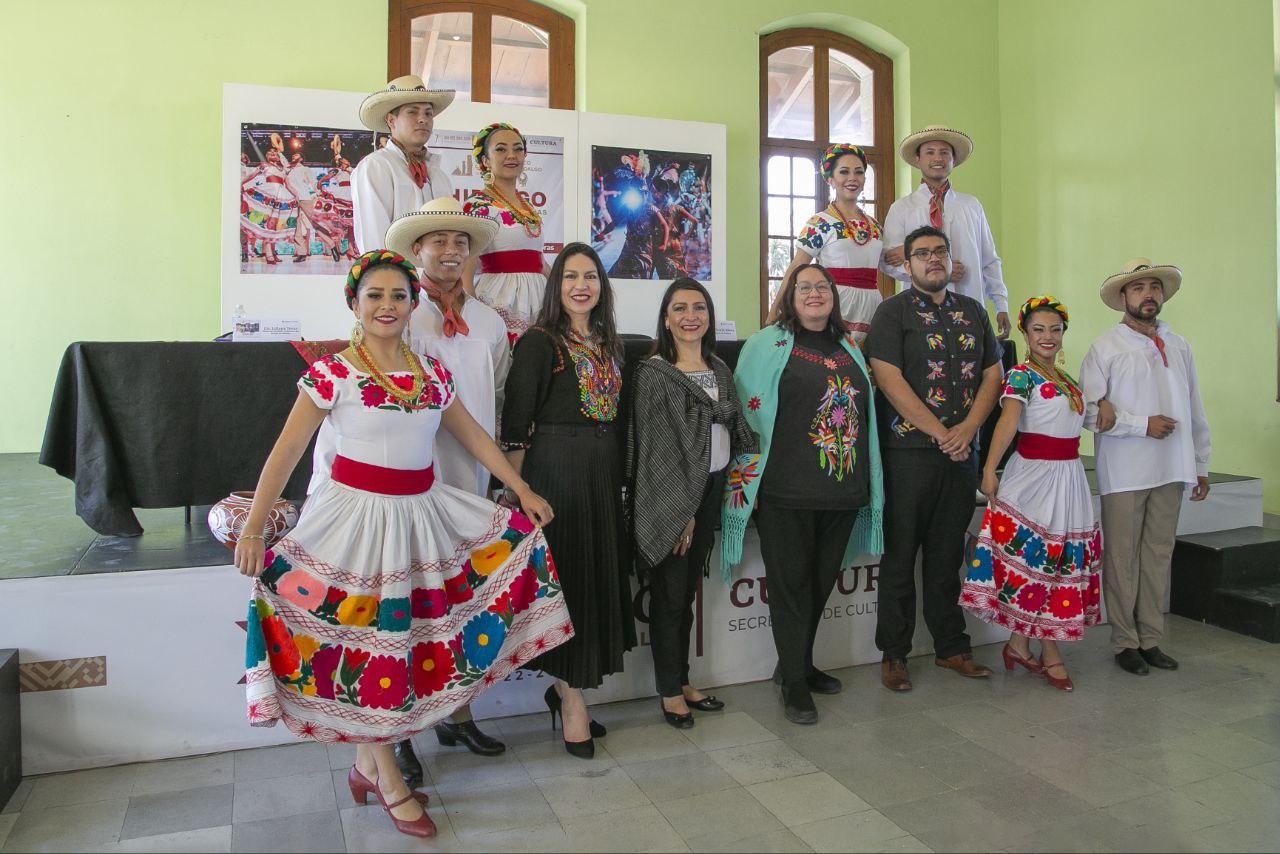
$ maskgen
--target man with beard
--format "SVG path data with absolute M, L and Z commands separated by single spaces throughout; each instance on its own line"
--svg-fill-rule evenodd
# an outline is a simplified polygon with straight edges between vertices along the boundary
M 1125 264 L 1124 271 L 1105 280 L 1099 293 L 1106 306 L 1123 313 L 1121 322 L 1098 338 L 1088 351 L 1081 369 L 1081 381 L 1088 404 L 1085 427 L 1096 432 L 1095 449 L 1103 535 L 1103 588 L 1115 662 L 1127 672 L 1146 676 L 1149 666 L 1176 670 L 1178 663 L 1159 649 L 1165 620 L 1162 612 L 1184 488 L 1192 486 L 1190 501 L 1201 501 L 1209 494 L 1208 463 L 1211 448 L 1209 427 L 1202 405 L 1192 353 L 1187 341 L 1158 318 L 1164 303 L 1176 294 L 1181 284 L 1181 270 L 1140 258 Z
M 966 531 L 973 515 L 978 476 L 975 436 L 996 402 L 1002 376 L 1001 350 L 984 307 L 976 300 L 947 289 L 952 273 L 949 238 L 938 228 L 923 226 L 906 235 L 903 248 L 911 288 L 883 301 L 876 310 L 863 345 L 882 399 L 877 402 L 884 473 L 884 548 L 879 575 L 876 645 L 882 652 L 881 684 L 894 692 L 912 689 L 906 663 L 915 629 L 916 601 L 915 566 L 917 552 L 922 554 L 923 614 L 935 646 L 935 664 L 971 678 L 989 677 L 992 670 L 974 661 L 959 598 Z

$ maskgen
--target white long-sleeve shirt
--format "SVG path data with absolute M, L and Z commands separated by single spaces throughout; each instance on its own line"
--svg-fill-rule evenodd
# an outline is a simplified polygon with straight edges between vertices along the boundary
M 427 155 L 427 180 L 420 189 L 412 179 L 404 153 L 393 143 L 389 142 L 386 146 L 362 159 L 352 173 L 351 182 L 355 238 L 358 250 L 364 252 L 384 246 L 387 229 L 396 217 L 419 210 L 423 204 L 433 199 L 453 195 L 454 189 L 451 180 L 440 167 L 438 154 Z
M 1160 320 L 1156 331 L 1165 344 L 1166 367 L 1154 340 L 1121 322 L 1094 341 L 1083 362 L 1080 379 L 1087 402 L 1085 427 L 1097 433 L 1095 442 L 1099 493 L 1106 494 L 1152 488 L 1175 482 L 1195 484 L 1198 476 L 1207 476 L 1211 446 L 1209 426 L 1200 397 L 1197 375 L 1189 343 Z M 1177 422 L 1173 433 L 1161 440 L 1146 436 L 1149 416 L 1165 415 Z M 1105 397 L 1116 409 L 1116 425 L 1104 434 L 1096 431 L 1098 401 Z
M 948 289 L 970 297 L 984 305 L 988 299 L 998 312 L 1008 312 L 1008 292 L 1003 279 L 1001 263 L 983 207 L 976 197 L 949 189 L 943 201 L 943 230 L 950 242 L 951 258 L 965 264 L 965 273 L 959 282 L 948 283 Z M 931 189 L 922 183 L 914 192 L 895 201 L 885 217 L 882 230 L 883 246 L 887 249 L 903 246 L 907 235 L 916 229 L 930 224 L 929 213 Z M 910 277 L 903 267 L 888 265 L 881 257 L 880 270 L 910 287 Z

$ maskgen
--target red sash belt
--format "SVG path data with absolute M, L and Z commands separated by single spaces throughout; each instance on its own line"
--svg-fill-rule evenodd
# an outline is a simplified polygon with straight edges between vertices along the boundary
M 1061 438 L 1035 433 L 1021 433 L 1017 445 L 1017 452 L 1026 459 L 1046 460 L 1070 460 L 1079 458 L 1079 436 L 1071 438 Z
M 335 458 L 330 475 L 334 481 L 364 491 L 387 495 L 414 495 L 424 493 L 431 489 L 435 479 L 434 466 L 419 470 L 405 470 L 382 467 L 353 460 L 340 455 Z
M 338 182 L 338 186 L 343 187 L 350 187 L 352 182 L 348 181 L 340 181 L 342 182 Z
M 535 249 L 492 252 L 480 256 L 481 271 L 486 274 L 499 273 L 542 273 L 542 253 Z
M 847 268 L 834 267 L 827 268 L 837 286 L 841 286 L 874 290 L 878 288 L 877 277 L 877 269 L 873 267 Z
M 269 176 L 264 179 L 268 183 L 281 184 L 285 184 L 285 179 L 281 177 L 277 176 Z

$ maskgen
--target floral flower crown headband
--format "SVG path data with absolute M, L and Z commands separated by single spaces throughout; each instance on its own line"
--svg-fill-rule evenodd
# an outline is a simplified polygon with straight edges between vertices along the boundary
M 371 267 L 386 264 L 400 267 L 409 278 L 411 299 L 415 304 L 419 298 L 420 283 L 417 271 L 414 265 L 402 255 L 386 249 L 376 249 L 362 254 L 353 265 L 345 281 L 344 291 L 349 306 L 356 298 L 357 288 L 360 279 Z
M 821 163 L 820 170 L 823 177 L 829 179 L 832 175 L 837 162 L 843 156 L 851 154 L 858 157 L 865 167 L 867 163 L 867 158 L 863 149 L 856 145 L 837 143 L 826 147 Z
M 482 165 L 481 160 L 488 137 L 500 130 L 509 130 L 520 136 L 521 142 L 525 142 L 523 134 L 514 126 L 505 122 L 495 122 L 484 127 L 473 136 L 473 146 L 472 155 L 477 165 Z
M 1045 309 L 1054 311 L 1060 315 L 1065 329 L 1069 323 L 1069 314 L 1066 306 L 1050 295 L 1031 297 L 1023 304 L 1018 313 L 1018 324 L 1019 328 L 1023 327 L 1024 318 L 1038 310 Z

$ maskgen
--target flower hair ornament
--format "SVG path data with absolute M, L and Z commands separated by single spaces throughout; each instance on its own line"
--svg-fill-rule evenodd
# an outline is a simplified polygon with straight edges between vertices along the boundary
M 412 302 L 417 303 L 421 286 L 416 267 L 401 254 L 385 249 L 376 249 L 362 254 L 353 265 L 345 281 L 344 292 L 349 306 L 355 300 L 359 281 L 366 271 L 372 267 L 384 264 L 399 266 L 408 276 L 410 285 L 410 295 Z
M 859 158 L 865 167 L 867 163 L 867 158 L 863 149 L 856 145 L 840 143 L 836 143 L 825 148 L 820 167 L 820 173 L 825 179 L 830 179 L 834 171 L 835 166 L 839 159 L 846 155 L 853 155 Z
M 1042 295 L 1029 298 L 1019 310 L 1017 321 L 1019 328 L 1022 328 L 1024 319 L 1035 311 L 1044 309 L 1051 310 L 1060 315 L 1065 330 L 1069 323 L 1069 314 L 1065 305 L 1052 296 L 1048 295 Z
M 482 166 L 481 160 L 487 140 L 492 134 L 500 130 L 510 130 L 519 136 L 524 143 L 524 136 L 517 128 L 507 122 L 494 122 L 484 127 L 473 136 L 473 143 L 472 156 L 477 166 Z

